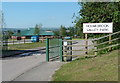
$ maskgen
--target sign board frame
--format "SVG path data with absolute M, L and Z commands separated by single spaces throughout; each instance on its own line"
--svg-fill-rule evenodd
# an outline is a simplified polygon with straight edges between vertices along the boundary
M 83 33 L 113 33 L 113 23 L 83 23 Z

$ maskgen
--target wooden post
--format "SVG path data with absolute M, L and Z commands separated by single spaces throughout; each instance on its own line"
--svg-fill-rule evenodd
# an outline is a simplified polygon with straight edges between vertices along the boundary
M 44 37 L 42 35 L 42 44 L 44 41 Z
M 24 39 L 24 44 L 25 42 L 25 37 Z
M 112 38 L 110 34 L 109 35 L 109 44 L 113 43 L 111 41 Z M 112 49 L 112 47 L 109 47 L 109 51 L 113 50 Z
M 13 46 L 14 44 L 14 38 L 13 40 Z
M 63 51 L 63 55 L 68 55 L 67 52 L 67 45 L 66 44 L 68 43 L 65 43 L 66 42 L 68 41 L 64 41 L 64 45 L 64 50 L 66 51 Z M 67 61 L 67 56 L 63 56 L 63 59 L 66 63 Z
M 19 43 L 20 45 L 20 41 L 19 39 Z
M 70 42 L 70 46 L 71 44 L 70 51 L 71 49 L 70 54 L 71 56 L 72 54 L 72 42 L 71 40 Z M 70 39 L 72 40 L 72 38 Z
M 67 62 L 67 56 L 64 56 L 64 61 Z M 64 51 L 64 55 L 67 55 L 67 51 Z M 65 46 L 65 50 L 67 50 L 67 46 Z
M 95 50 L 94 48 L 95 52 L 94 50 L 94 55 L 97 56 L 97 40 L 95 40 L 94 42 L 94 46 Z
M 88 35 L 89 34 L 85 33 L 85 37 L 86 43 L 85 42 L 86 46 L 85 44 L 86 53 L 85 51 L 86 56 L 85 57 L 89 56 L 88 55 Z

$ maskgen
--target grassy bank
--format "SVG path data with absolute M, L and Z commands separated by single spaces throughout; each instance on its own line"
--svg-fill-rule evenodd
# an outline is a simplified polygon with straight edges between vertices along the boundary
M 35 48 L 41 47 L 45 47 L 45 42 L 41 43 L 42 42 L 34 42 L 36 43 L 31 43 L 19 44 L 9 45 L 8 48 L 10 50 L 22 50 Z
M 82 40 L 84 39 L 78 38 L 72 38 L 72 40 Z
M 53 80 L 56 81 L 118 81 L 118 50 L 114 50 L 116 51 L 112 51 L 111 53 L 100 56 L 93 58 L 81 58 L 77 60 L 73 61 L 62 66 L 53 76 Z

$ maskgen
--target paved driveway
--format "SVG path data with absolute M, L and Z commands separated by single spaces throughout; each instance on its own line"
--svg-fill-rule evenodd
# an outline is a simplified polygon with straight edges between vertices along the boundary
M 64 62 L 61 62 L 56 61 L 52 62 L 44 62 L 40 64 L 32 69 L 26 72 L 15 79 L 13 80 L 16 81 L 51 81 L 52 80 L 52 76 L 55 72 L 55 71 L 59 69 L 62 64 L 64 64 Z
M 34 67 L 38 65 L 42 62 L 45 62 L 45 54 L 40 54 L 42 53 L 31 56 L 19 57 L 6 58 L 3 60 L 2 61 L 2 74 L 3 72 L 2 76 L 2 80 L 5 81 L 10 81 L 14 79 L 21 74 Z
M 62 64 L 66 64 L 63 62 L 57 61 L 51 62 L 47 62 L 45 61 L 46 57 L 44 53 L 45 53 L 45 49 L 43 52 L 39 52 L 32 55 L 33 56 L 19 57 L 11 58 L 7 58 L 4 60 L 3 61 L 3 69 L 2 67 L 3 73 L 3 81 L 48 81 L 52 80 L 52 76 L 55 72 L 58 68 L 59 69 Z M 84 40 L 80 40 L 79 42 L 78 40 L 76 44 L 78 45 L 85 44 L 85 41 Z M 80 52 L 76 52 L 72 53 L 77 55 L 80 54 L 80 55 L 85 53 L 83 52 L 84 53 Z M 84 49 L 84 47 L 75 47 L 72 49 Z M 89 44 L 92 44 L 91 40 L 90 42 L 89 40 Z
M 59 61 L 51 62 L 46 62 L 46 59 L 45 50 L 41 52 L 34 53 L 30 56 L 26 56 L 23 54 L 18 56 L 18 54 L 16 57 L 6 58 L 3 60 L 2 61 L 2 73 L 3 73 L 2 77 L 2 81 L 50 81 L 52 79 L 52 75 L 56 72 L 55 71 L 63 64 L 65 63 Z M 21 56 L 25 56 L 25 57 L 21 57 Z

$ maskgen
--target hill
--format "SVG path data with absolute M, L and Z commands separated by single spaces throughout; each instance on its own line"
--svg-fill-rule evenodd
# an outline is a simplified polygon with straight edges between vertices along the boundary
M 94 58 L 80 58 L 76 60 L 66 64 L 61 67 L 53 76 L 53 80 L 56 81 L 118 81 L 118 50 L 114 50 L 116 51 L 113 51 L 110 53 L 100 56 L 98 56 Z

